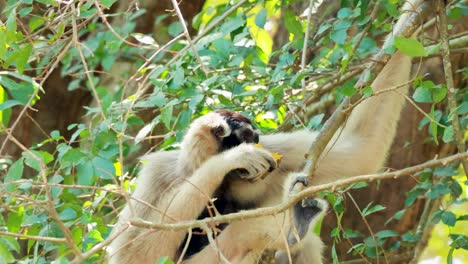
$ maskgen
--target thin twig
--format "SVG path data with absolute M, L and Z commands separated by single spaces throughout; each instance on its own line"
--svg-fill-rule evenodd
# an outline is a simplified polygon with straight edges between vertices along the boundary
M 17 233 L 6 232 L 4 231 L 0 231 L 0 236 L 8 236 L 17 238 L 22 239 L 32 240 L 49 242 L 54 243 L 66 243 L 67 241 L 66 239 L 62 238 L 47 237 L 41 236 L 26 235 Z
M 207 76 L 208 72 L 204 64 L 195 47 L 191 37 L 182 14 L 179 8 L 178 4 L 176 0 L 171 0 L 174 8 L 184 31 L 184 34 L 186 38 L 189 43 L 189 45 L 192 50 L 193 54 L 197 60 L 200 65 L 200 67 Z
M 306 62 L 307 58 L 307 50 L 309 37 L 310 31 L 311 18 L 314 0 L 309 0 L 309 4 L 307 17 L 307 21 L 305 33 L 304 37 L 302 54 L 301 59 L 301 72 L 305 71 Z M 301 81 L 302 84 L 302 88 L 304 91 L 306 84 L 304 77 Z
M 376 249 L 379 247 L 378 244 L 377 239 L 376 241 L 375 235 L 369 223 L 365 217 L 365 216 L 357 203 L 351 194 L 348 192 L 347 194 L 349 198 L 350 198 L 356 209 L 360 215 L 365 225 L 369 232 L 372 239 L 377 246 Z M 384 257 L 386 263 L 388 263 L 387 256 L 386 258 L 385 250 L 382 250 L 382 253 Z M 380 259 L 379 260 L 379 255 L 377 251 L 377 260 L 376 258 L 377 264 L 378 264 Z

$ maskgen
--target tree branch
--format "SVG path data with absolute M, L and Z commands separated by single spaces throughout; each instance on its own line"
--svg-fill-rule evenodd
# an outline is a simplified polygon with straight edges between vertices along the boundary
M 226 223 L 269 215 L 274 215 L 283 212 L 298 202 L 319 192 L 326 190 L 334 191 L 338 188 L 343 187 L 360 182 L 370 182 L 378 180 L 391 179 L 395 179 L 404 176 L 412 175 L 425 169 L 443 165 L 456 161 L 468 158 L 468 153 L 460 153 L 444 158 L 431 160 L 421 164 L 396 171 L 365 175 L 356 176 L 333 182 L 315 186 L 306 189 L 291 196 L 285 201 L 275 206 L 268 207 L 234 213 L 199 220 L 165 224 L 151 222 L 139 219 L 133 219 L 129 222 L 135 226 L 150 229 L 173 230 L 172 231 L 195 228 L 195 227 L 202 228 L 206 223 L 217 224 Z
M 452 113 L 452 124 L 454 131 L 454 136 L 457 146 L 459 152 L 462 153 L 466 152 L 466 148 L 463 137 L 463 131 L 460 125 L 457 112 L 457 105 L 455 95 L 455 90 L 452 71 L 452 65 L 450 59 L 450 51 L 447 28 L 448 25 L 445 10 L 444 4 L 441 0 L 437 0 L 438 24 L 438 28 L 440 32 L 441 49 L 442 53 L 443 63 L 446 81 L 447 91 L 448 104 Z M 466 177 L 468 178 L 468 160 L 466 159 L 461 161 L 463 166 Z

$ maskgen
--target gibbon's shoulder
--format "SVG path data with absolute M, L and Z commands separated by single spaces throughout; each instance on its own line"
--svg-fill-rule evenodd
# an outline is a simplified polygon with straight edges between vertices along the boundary
M 144 181 L 144 178 L 151 177 L 149 178 L 158 177 L 167 177 L 174 173 L 177 165 L 177 161 L 179 154 L 180 150 L 172 150 L 170 151 L 159 151 L 148 154 L 141 157 L 140 161 L 142 165 L 139 175 L 139 181 Z M 162 174 L 168 174 L 166 175 L 160 175 Z

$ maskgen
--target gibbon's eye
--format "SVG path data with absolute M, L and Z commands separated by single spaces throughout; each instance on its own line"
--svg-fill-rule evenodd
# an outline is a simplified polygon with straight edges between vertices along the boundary
M 212 128 L 212 133 L 213 133 L 215 137 L 221 138 L 227 136 L 225 135 L 225 131 L 224 127 L 220 126 L 216 126 L 218 127 Z

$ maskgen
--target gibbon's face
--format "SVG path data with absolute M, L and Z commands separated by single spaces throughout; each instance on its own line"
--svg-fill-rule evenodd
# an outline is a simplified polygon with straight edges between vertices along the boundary
M 213 134 L 220 140 L 221 150 L 222 151 L 226 150 L 239 145 L 242 143 L 259 143 L 259 135 L 257 131 L 248 118 L 238 113 L 227 110 L 218 110 L 214 112 L 223 117 L 229 126 L 231 130 L 230 134 L 226 136 L 223 127 L 218 127 L 213 129 Z

